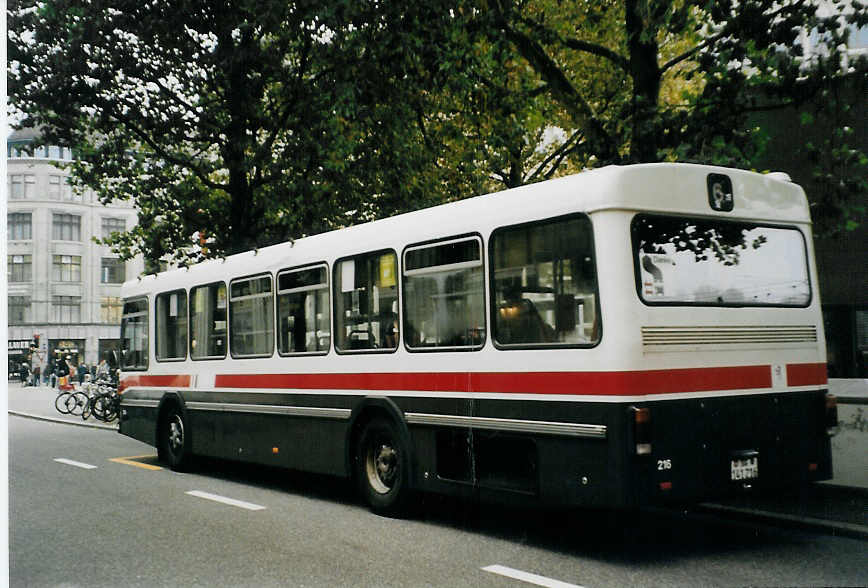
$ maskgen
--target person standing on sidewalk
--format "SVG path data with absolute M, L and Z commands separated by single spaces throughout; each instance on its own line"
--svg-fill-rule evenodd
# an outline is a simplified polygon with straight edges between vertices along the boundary
M 96 379 L 109 379 L 110 373 L 108 362 L 103 358 L 99 363 L 96 370 Z
M 80 386 L 84 384 L 86 378 L 85 377 L 88 372 L 88 368 L 86 362 L 82 361 L 77 368 L 77 375 Z
M 33 369 L 31 381 L 31 385 L 36 387 L 40 386 L 41 378 L 41 369 L 39 365 L 35 365 Z

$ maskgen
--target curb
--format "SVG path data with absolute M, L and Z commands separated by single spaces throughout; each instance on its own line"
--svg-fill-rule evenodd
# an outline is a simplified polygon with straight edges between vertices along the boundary
M 81 427 L 108 430 L 117 432 L 118 430 L 117 426 L 100 425 L 93 423 L 88 423 L 84 421 L 79 422 L 57 418 L 43 416 L 12 410 L 8 410 L 8 414 L 20 417 L 61 424 L 64 424 Z
M 701 509 L 718 513 L 726 513 L 735 515 L 741 518 L 798 528 L 817 530 L 829 533 L 835 536 L 844 536 L 863 540 L 868 539 L 868 526 L 849 523 L 788 514 L 712 503 L 702 503 L 697 506 Z

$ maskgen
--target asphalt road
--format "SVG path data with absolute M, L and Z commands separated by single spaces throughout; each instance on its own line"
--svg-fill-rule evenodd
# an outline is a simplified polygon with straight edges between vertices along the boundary
M 602 513 L 530 511 L 428 498 L 420 516 L 405 521 L 371 515 L 341 480 L 210 461 L 200 463 L 194 473 L 178 474 L 158 467 L 151 448 L 113 432 L 11 417 L 9 421 L 10 570 L 12 586 L 495 586 L 620 586 L 867 585 L 866 541 L 716 518 L 650 513 L 624 528 Z M 126 462 L 109 460 L 134 457 Z

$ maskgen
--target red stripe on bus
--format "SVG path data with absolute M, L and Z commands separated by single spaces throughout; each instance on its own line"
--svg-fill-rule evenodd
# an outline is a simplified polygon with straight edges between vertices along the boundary
M 614 372 L 537 372 L 381 373 L 289 374 L 225 374 L 215 376 L 215 386 L 220 388 L 317 389 L 390 391 L 413 391 L 590 395 L 628 396 L 707 391 L 767 388 L 771 387 L 771 370 L 769 365 Z
M 824 385 L 828 383 L 827 374 L 827 363 L 810 363 L 808 364 L 787 364 L 787 382 L 789 386 L 799 386 Z
M 135 386 L 177 387 L 190 387 L 191 377 L 189 374 L 179 374 L 177 375 L 130 375 L 123 378 L 119 384 L 119 391 L 123 391 L 127 388 Z

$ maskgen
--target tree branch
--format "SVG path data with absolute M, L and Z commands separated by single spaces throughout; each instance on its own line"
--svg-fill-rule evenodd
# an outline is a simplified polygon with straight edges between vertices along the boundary
M 629 71 L 629 63 L 626 58 L 614 51 L 602 45 L 574 38 L 563 38 L 555 32 L 548 29 L 538 22 L 524 18 L 519 18 L 521 22 L 535 31 L 543 38 L 552 40 L 563 45 L 568 48 L 605 58 L 618 67 L 625 71 Z
M 573 149 L 574 145 L 583 134 L 582 130 L 577 130 L 557 149 L 543 161 L 536 168 L 527 178 L 528 181 L 532 181 L 539 176 L 543 169 L 551 162 L 557 160 L 555 163 L 543 177 L 549 177 L 557 168 L 563 160 Z
M 585 127 L 587 134 L 592 140 L 598 152 L 597 157 L 603 161 L 613 161 L 618 159 L 618 152 L 613 139 L 606 131 L 588 102 L 571 83 L 560 68 L 546 53 L 541 45 L 526 35 L 512 27 L 505 17 L 499 0 L 495 0 L 496 20 L 509 41 L 515 46 L 520 53 L 548 83 L 554 96 L 581 127 Z

